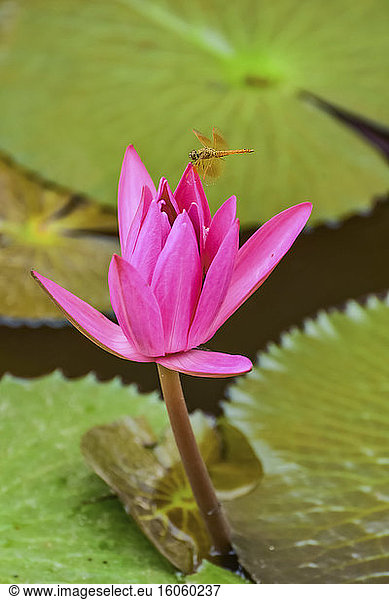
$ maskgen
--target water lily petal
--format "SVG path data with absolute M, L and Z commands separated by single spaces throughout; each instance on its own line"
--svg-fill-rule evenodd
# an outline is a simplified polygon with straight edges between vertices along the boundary
M 73 325 L 88 338 L 103 349 L 119 357 L 138 362 L 150 362 L 151 359 L 138 352 L 125 336 L 120 327 L 84 301 L 56 283 L 32 270 L 32 275 Z
M 137 210 L 127 233 L 127 237 L 124 246 L 124 248 L 122 243 L 121 245 L 122 256 L 127 260 L 130 260 L 134 250 L 139 234 L 141 228 L 148 211 L 151 202 L 144 186 L 142 189 L 140 201 Z
M 163 246 L 164 241 L 164 237 L 162 214 L 159 206 L 156 201 L 152 201 L 139 233 L 131 258 L 127 259 L 137 270 L 142 276 L 145 281 L 150 284 L 156 263 Z
M 162 212 L 161 215 L 162 235 L 162 247 L 163 247 L 167 239 L 167 238 L 171 231 L 171 227 L 168 216 L 165 212 Z
M 213 378 L 229 377 L 248 372 L 252 369 L 252 363 L 248 358 L 240 355 L 234 355 L 204 350 L 193 349 L 188 351 L 157 358 L 156 362 L 167 368 L 186 374 L 194 376 Z
M 177 217 L 156 265 L 151 286 L 160 307 L 165 335 L 165 353 L 177 352 L 186 349 L 189 327 L 201 288 L 202 274 L 197 241 L 192 224 L 186 212 Z
M 221 244 L 230 229 L 236 218 L 236 206 L 237 202 L 235 196 L 232 196 L 222 204 L 215 214 L 210 225 L 208 233 L 206 238 L 203 259 L 203 264 L 205 271 L 207 271 Z
M 224 300 L 230 284 L 239 245 L 239 223 L 237 219 L 230 228 L 227 234 L 222 242 L 206 275 L 194 318 L 191 326 L 188 341 L 188 348 L 192 348 L 207 341 L 213 334 L 212 325 L 219 312 Z
M 135 267 L 119 256 L 115 254 L 112 258 L 110 265 L 108 278 L 111 302 L 120 326 L 126 336 L 143 355 L 153 357 L 165 354 L 164 339 L 161 314 L 155 297 L 150 287 Z
M 172 225 L 178 213 L 180 212 L 176 201 L 168 183 L 166 178 L 162 177 L 160 181 L 157 193 L 157 202 L 163 203 L 163 211 L 168 215 L 170 224 Z
M 210 210 L 199 175 L 194 169 L 192 164 L 189 162 L 174 193 L 176 201 L 181 212 L 184 210 L 189 211 L 190 206 L 194 201 L 198 206 L 202 221 L 205 227 L 209 227 L 211 220 L 211 215 Z
M 118 193 L 118 214 L 119 234 L 122 252 L 123 256 L 125 253 L 125 246 L 129 229 L 137 211 L 142 195 L 142 189 L 145 189 L 144 195 L 146 204 L 149 204 L 156 194 L 156 190 L 151 178 L 137 153 L 132 145 L 127 147 L 123 160 L 119 182 Z
M 309 201 L 287 209 L 273 217 L 254 233 L 244 245 L 239 249 L 229 289 L 218 316 L 214 323 L 213 333 L 250 297 L 267 278 L 291 246 L 305 225 L 311 213 L 312 205 Z
M 188 215 L 191 221 L 198 241 L 200 254 L 201 254 L 204 246 L 204 237 L 203 232 L 202 215 L 201 217 L 197 203 L 192 203 L 189 208 Z

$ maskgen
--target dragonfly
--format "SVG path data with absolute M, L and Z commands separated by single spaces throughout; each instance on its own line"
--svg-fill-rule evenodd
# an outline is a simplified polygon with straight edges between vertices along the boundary
M 205 183 L 213 183 L 222 173 L 224 165 L 224 158 L 230 155 L 251 153 L 255 150 L 246 148 L 234 150 L 228 149 L 228 146 L 223 135 L 215 126 L 212 131 L 212 141 L 196 129 L 192 130 L 195 135 L 203 147 L 198 150 L 193 150 L 188 154 L 193 166 Z

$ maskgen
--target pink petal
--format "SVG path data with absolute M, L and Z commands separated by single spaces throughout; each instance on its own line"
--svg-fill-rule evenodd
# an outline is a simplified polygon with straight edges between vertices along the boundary
M 211 216 L 210 210 L 199 175 L 194 169 L 192 164 L 189 162 L 174 193 L 174 195 L 181 213 L 184 210 L 189 211 L 190 206 L 194 201 L 198 206 L 202 221 L 205 227 L 209 227 Z
M 136 269 L 142 276 L 145 281 L 150 284 L 156 263 L 163 246 L 165 236 L 164 236 L 162 216 L 159 206 L 156 201 L 152 201 L 147 214 L 141 227 L 132 256 L 127 259 Z
M 185 211 L 177 217 L 156 265 L 151 286 L 159 305 L 161 311 L 165 337 L 165 353 L 177 352 L 186 349 L 189 327 L 200 292 L 202 275 L 197 241 L 192 224 Z
M 157 193 L 157 201 L 163 203 L 163 211 L 168 215 L 170 224 L 172 225 L 178 213 L 180 212 L 177 204 L 166 178 L 162 177 L 160 181 Z
M 192 348 L 207 341 L 213 334 L 212 325 L 221 308 L 230 284 L 239 245 L 239 224 L 237 220 L 232 226 L 221 244 L 205 278 L 196 311 L 190 330 L 188 341 L 188 348 Z
M 205 272 L 208 269 L 222 242 L 236 218 L 236 196 L 232 196 L 222 204 L 215 214 L 210 225 L 208 234 L 206 239 L 203 258 Z
M 291 246 L 304 227 L 310 215 L 312 208 L 312 203 L 306 202 L 287 209 L 272 218 L 251 236 L 238 252 L 237 258 L 229 289 L 219 314 L 214 324 L 212 335 L 258 288 L 266 279 Z
M 165 212 L 162 212 L 161 215 L 162 235 L 162 248 L 166 242 L 167 238 L 171 231 L 171 226 L 169 221 L 168 216 Z
M 165 352 L 163 331 L 161 315 L 156 299 L 149 286 L 134 266 L 115 254 L 111 261 L 108 278 L 111 302 L 120 326 L 128 339 L 132 341 L 139 352 L 149 357 L 162 356 Z
M 208 377 L 212 378 L 229 377 L 248 372 L 252 369 L 252 362 L 247 358 L 240 355 L 234 355 L 204 350 L 193 349 L 189 351 L 170 355 L 156 359 L 156 362 L 168 368 L 182 373 L 200 377 Z
M 64 314 L 69 321 L 82 333 L 93 342 L 105 350 L 119 357 L 138 362 L 150 362 L 150 358 L 139 353 L 126 337 L 123 333 L 120 327 L 111 321 L 98 311 L 82 300 L 54 282 L 32 270 L 32 275 Z
M 155 187 L 146 169 L 137 153 L 131 144 L 126 150 L 121 170 L 118 191 L 118 216 L 120 241 L 123 255 L 125 251 L 125 246 L 129 229 L 137 211 L 142 195 L 142 189 L 145 188 L 145 202 L 149 203 L 156 193 Z
M 200 253 L 201 253 L 201 249 L 203 245 L 203 231 L 202 220 L 200 216 L 198 205 L 196 203 L 192 203 L 189 208 L 188 215 L 192 223 L 195 233 L 197 239 L 199 244 Z
M 148 211 L 151 201 L 145 187 L 142 188 L 141 198 L 137 210 L 127 233 L 127 237 L 124 246 L 121 243 L 122 256 L 127 260 L 129 260 L 133 253 L 139 234 L 141 228 Z

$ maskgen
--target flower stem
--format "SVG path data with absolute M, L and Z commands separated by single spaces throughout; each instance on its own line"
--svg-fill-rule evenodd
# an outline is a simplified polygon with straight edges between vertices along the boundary
M 181 385 L 179 374 L 158 364 L 157 366 L 163 395 L 177 446 L 196 501 L 212 540 L 216 552 L 223 556 L 228 556 L 232 551 L 229 525 L 223 513 L 222 508 L 217 499 L 215 491 L 204 462 L 199 451 L 190 421 Z

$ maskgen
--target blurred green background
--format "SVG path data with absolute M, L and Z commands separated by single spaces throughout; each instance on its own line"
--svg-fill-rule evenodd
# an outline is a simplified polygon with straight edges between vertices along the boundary
M 300 95 L 307 91 L 370 119 L 389 123 L 387 10 L 387 0 L 302 0 L 243 0 L 239 3 L 195 0 L 83 0 L 26 0 L 1 2 L 2 39 L 0 49 L 1 104 L 0 138 L 2 146 L 20 162 L 52 180 L 95 197 L 99 202 L 115 204 L 118 172 L 125 146 L 133 142 L 156 182 L 164 174 L 174 187 L 186 164 L 189 151 L 198 144 L 191 131 L 193 126 L 208 135 L 214 125 L 223 131 L 231 147 L 254 147 L 255 155 L 231 158 L 224 179 L 207 191 L 214 209 L 233 192 L 239 197 L 239 214 L 244 225 L 255 225 L 290 205 L 310 198 L 316 206 L 311 223 L 337 219 L 370 205 L 371 195 L 387 191 L 388 173 L 383 161 L 356 136 Z

